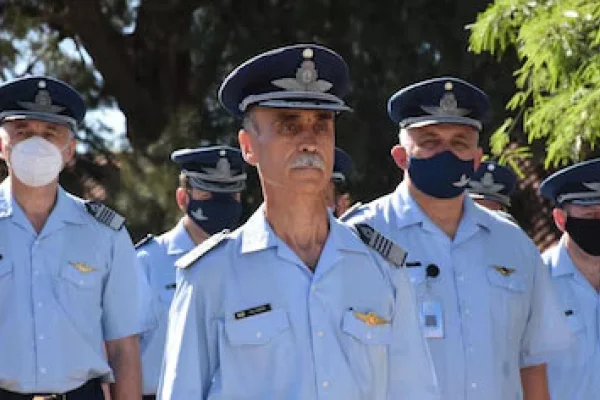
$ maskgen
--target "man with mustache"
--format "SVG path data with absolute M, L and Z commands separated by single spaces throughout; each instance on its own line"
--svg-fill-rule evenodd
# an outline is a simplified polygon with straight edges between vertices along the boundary
M 559 244 L 543 253 L 543 257 L 550 270 L 552 281 L 560 302 L 561 308 L 567 320 L 575 339 L 564 356 L 548 362 L 548 379 L 552 400 L 585 400 L 597 398 L 600 391 L 600 355 L 599 311 L 598 294 L 600 287 L 600 159 L 594 159 L 573 165 L 556 172 L 541 183 L 540 190 L 541 195 L 555 204 L 553 215 L 554 221 L 559 230 L 563 233 Z
M 480 164 L 482 153 L 477 141 L 489 108 L 487 96 L 478 88 L 460 79 L 445 77 L 417 83 L 398 91 L 388 102 L 388 115 L 400 128 L 399 145 L 394 146 L 391 153 L 398 167 L 404 170 L 404 180 L 394 192 L 367 205 L 347 218 L 350 224 L 367 223 L 408 251 L 407 264 L 418 296 L 422 329 L 429 345 L 440 384 L 442 398 L 452 400 L 548 399 L 545 363 L 549 354 L 567 346 L 570 336 L 563 317 L 559 311 L 547 272 L 536 247 L 520 228 L 493 213 L 475 205 L 465 190 L 474 171 Z
M 136 245 L 138 259 L 154 295 L 153 310 L 159 322 L 156 328 L 141 335 L 140 340 L 142 363 L 142 384 L 144 400 L 153 400 L 157 391 L 166 333 L 168 311 L 176 286 L 176 274 L 175 261 L 212 235 L 226 229 L 232 229 L 237 226 L 242 212 L 241 195 L 246 183 L 245 163 L 239 150 L 228 146 L 219 145 L 192 149 L 179 149 L 172 153 L 171 158 L 180 168 L 179 186 L 174 194 L 178 207 L 185 214 L 173 229 L 155 238 L 150 236 Z
M 435 399 L 437 390 L 425 343 L 418 326 L 414 295 L 403 268 L 403 252 L 393 246 L 393 265 L 369 248 L 351 231 L 330 214 L 323 194 L 331 178 L 334 158 L 334 123 L 336 112 L 349 110 L 342 99 L 348 88 L 348 69 L 343 59 L 333 51 L 317 45 L 294 45 L 273 50 L 254 57 L 231 72 L 220 87 L 219 98 L 226 110 L 244 121 L 238 137 L 244 160 L 257 168 L 263 191 L 264 203 L 244 225 L 233 233 L 216 235 L 176 262 L 182 272 L 171 310 L 159 395 L 162 400 L 215 399 L 276 399 L 297 400 L 316 399 L 373 400 L 396 399 Z

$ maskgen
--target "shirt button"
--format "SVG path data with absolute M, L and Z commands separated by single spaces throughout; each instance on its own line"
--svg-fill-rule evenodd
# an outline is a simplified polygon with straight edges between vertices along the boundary
M 473 351 L 473 346 L 469 345 L 468 347 L 467 345 L 467 351 L 468 353 L 472 353 Z
M 366 334 L 366 337 L 369 341 L 372 337 L 372 334 L 370 332 Z
M 316 285 L 311 285 L 310 290 L 312 291 L 310 292 L 315 292 L 316 290 Z
M 256 336 L 257 338 L 261 338 L 262 336 L 262 332 L 258 331 L 256 334 Z
M 476 382 L 472 382 L 471 385 L 472 389 L 476 389 L 477 388 L 477 384 Z
M 42 334 L 43 335 L 39 335 L 39 339 L 42 340 L 44 340 L 45 336 Z
M 324 336 L 324 332 L 322 331 L 318 331 L 317 334 L 318 337 L 322 337 Z
M 329 381 L 326 380 L 322 382 L 322 387 L 324 388 L 328 388 L 329 386 Z
M 463 274 L 459 274 L 457 277 L 457 280 L 461 282 L 464 281 L 464 276 Z
M 43 307 L 43 303 L 42 302 L 38 302 L 37 304 L 39 308 Z
M 465 316 L 469 316 L 470 314 L 470 309 L 467 308 L 464 310 L 464 314 Z
M 40 371 L 43 375 L 44 374 L 47 372 L 46 368 L 42 367 L 41 369 L 40 367 Z
M 38 276 L 39 274 L 39 270 L 34 270 L 34 276 Z

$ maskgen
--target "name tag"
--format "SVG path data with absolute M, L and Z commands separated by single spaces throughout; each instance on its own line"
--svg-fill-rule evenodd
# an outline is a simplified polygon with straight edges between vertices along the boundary
M 444 338 L 444 331 L 443 310 L 442 305 L 437 301 L 431 300 L 427 300 L 421 303 L 420 318 L 421 327 L 425 338 L 432 339 L 440 339 Z
M 252 308 L 240 311 L 234 313 L 234 316 L 236 320 L 242 319 L 263 313 L 272 311 L 271 310 L 271 305 L 270 304 L 266 304 Z

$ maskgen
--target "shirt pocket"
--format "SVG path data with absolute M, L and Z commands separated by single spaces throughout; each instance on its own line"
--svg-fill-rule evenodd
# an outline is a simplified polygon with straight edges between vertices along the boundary
M 289 328 L 289 322 L 286 313 L 282 310 L 275 309 L 269 312 L 263 313 L 237 320 L 232 320 L 225 323 L 225 330 L 230 344 L 234 346 L 251 345 L 260 345 L 267 344 Z
M 255 399 L 264 398 L 289 398 L 292 394 L 285 394 L 293 385 L 289 378 L 294 376 L 288 369 L 281 366 L 292 365 L 292 371 L 299 361 L 297 357 L 298 352 L 287 313 L 281 309 L 274 309 L 270 311 L 240 319 L 231 319 L 221 323 L 219 346 L 219 368 L 213 381 L 213 385 L 220 390 L 223 398 Z
M 497 267 L 490 266 L 487 271 L 487 275 L 490 288 L 489 300 L 490 304 L 490 316 L 495 323 L 496 328 L 506 329 L 509 327 L 525 326 L 527 320 L 529 308 L 529 296 L 526 296 L 530 290 L 528 281 L 521 270 L 516 269 L 507 274 L 497 270 Z M 509 331 L 515 331 L 511 327 Z
M 80 289 L 91 289 L 98 285 L 100 272 L 95 268 L 83 263 L 79 263 L 67 262 L 60 270 L 60 278 Z
M 386 388 L 388 374 L 392 372 L 389 368 L 389 352 L 393 337 L 391 321 L 377 325 L 370 325 L 360 319 L 355 315 L 353 310 L 349 310 L 344 313 L 341 324 L 344 352 L 348 360 L 347 365 L 354 377 L 361 383 L 359 387 L 363 389 L 364 398 L 370 398 L 369 393 L 370 388 Z
M 103 289 L 103 274 L 101 269 L 93 263 L 75 262 L 66 261 L 61 264 L 59 270 L 57 296 L 62 307 L 68 315 L 70 319 L 78 324 L 84 324 L 84 321 L 98 320 L 101 313 Z

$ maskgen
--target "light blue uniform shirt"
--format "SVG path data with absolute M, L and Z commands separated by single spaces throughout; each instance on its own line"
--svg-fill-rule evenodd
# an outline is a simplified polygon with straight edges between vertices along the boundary
M 599 295 L 589 282 L 574 265 L 565 246 L 564 237 L 558 245 L 546 251 L 543 255 L 544 260 L 550 268 L 551 278 L 561 306 L 575 339 L 566 353 L 560 358 L 556 358 L 548 363 L 548 377 L 551 396 L 552 400 L 588 400 L 598 398 L 600 394 L 600 358 Z
M 310 399 L 376 400 L 385 399 L 436 399 L 437 388 L 426 344 L 419 330 L 413 290 L 403 270 L 395 270 L 372 252 L 347 228 L 330 215 L 330 231 L 313 274 L 291 249 L 271 230 L 261 206 L 248 222 L 183 272 L 171 309 L 164 363 L 158 397 L 164 400 L 208 399 L 212 400 L 267 399 L 305 400 Z M 376 313 L 385 323 L 370 326 L 353 313 Z M 237 313 L 262 307 L 263 312 L 235 319 Z
M 569 343 L 569 332 L 554 295 L 547 271 L 535 246 L 520 228 L 475 204 L 469 197 L 465 196 L 462 218 L 454 239 L 449 238 L 421 209 L 410 195 L 406 183 L 401 183 L 396 191 L 367 205 L 351 216 L 349 223 L 365 222 L 408 251 L 406 265 L 422 264 L 408 268 L 421 308 L 433 303 L 439 304 L 443 310 L 443 338 L 427 338 L 441 389 L 442 398 L 450 400 L 512 400 L 521 398 L 520 367 L 542 363 L 556 349 L 563 349 Z M 441 270 L 437 278 L 426 278 L 426 267 L 431 264 L 436 265 Z
M 103 342 L 121 338 L 139 333 L 142 295 L 139 289 L 134 247 L 125 228 L 116 231 L 99 222 L 87 212 L 83 201 L 59 188 L 55 206 L 40 233 L 36 233 L 23 211 L 12 197 L 8 178 L 0 186 L 0 387 L 9 391 L 25 393 L 64 392 L 79 387 L 91 378 L 110 375 L 111 371 L 103 351 Z
M 165 340 L 168 321 L 168 310 L 175 292 L 176 270 L 174 264 L 177 259 L 196 246 L 182 223 L 181 219 L 178 224 L 171 230 L 145 243 L 137 249 L 137 257 L 152 290 L 153 302 L 153 312 L 158 323 L 156 328 L 141 335 L 140 342 L 141 346 L 142 378 L 143 394 L 155 394 L 157 391 L 164 350 Z

